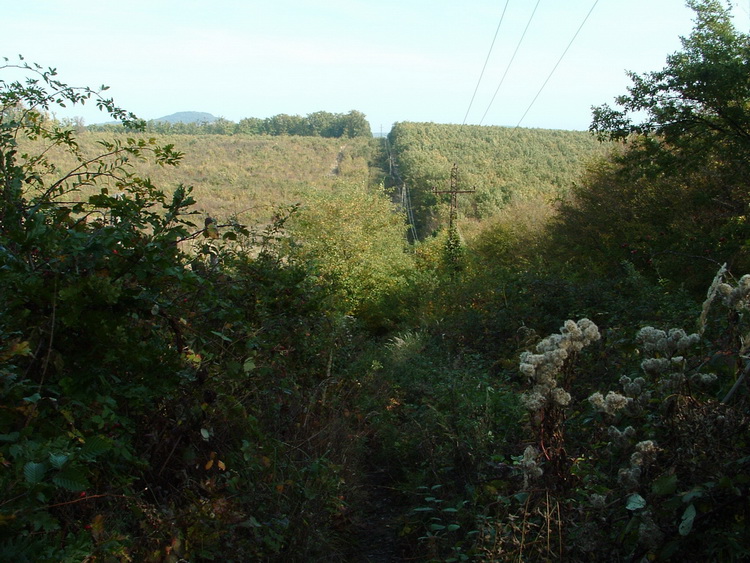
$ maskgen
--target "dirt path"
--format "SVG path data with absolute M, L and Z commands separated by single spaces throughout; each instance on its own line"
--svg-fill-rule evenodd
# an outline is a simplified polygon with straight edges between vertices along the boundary
M 403 561 L 399 554 L 398 535 L 403 525 L 401 518 L 403 511 L 403 503 L 398 491 L 391 486 L 392 482 L 384 469 L 374 469 L 367 475 L 366 484 L 366 501 L 359 532 L 357 561 L 365 563 L 387 563 Z
M 344 150 L 346 149 L 347 145 L 342 145 L 337 156 L 336 160 L 332 166 L 329 175 L 332 176 L 338 176 L 340 172 L 340 166 L 345 156 Z

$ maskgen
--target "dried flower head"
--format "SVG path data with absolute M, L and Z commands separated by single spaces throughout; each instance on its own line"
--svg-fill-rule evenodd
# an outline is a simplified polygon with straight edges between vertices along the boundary
M 537 391 L 532 391 L 528 393 L 523 393 L 520 398 L 521 402 L 526 409 L 533 412 L 540 410 L 546 405 L 547 401 L 545 395 Z
M 571 399 L 571 395 L 562 388 L 557 387 L 551 390 L 550 394 L 552 401 L 561 406 L 566 406 L 570 403 Z
M 700 335 L 695 333 L 688 335 L 683 329 L 675 328 L 671 329 L 667 332 L 648 326 L 643 328 L 636 334 L 636 340 L 642 348 L 645 355 L 652 358 L 659 356 L 663 356 L 670 358 L 683 352 L 700 341 Z
M 588 398 L 589 401 L 597 411 L 605 413 L 609 415 L 614 415 L 620 410 L 628 406 L 632 399 L 610 390 L 605 397 L 600 392 L 596 392 Z
M 655 377 L 660 375 L 670 369 L 671 365 L 669 359 L 665 358 L 646 358 L 641 363 L 641 367 L 646 374 Z
M 641 470 L 639 466 L 634 466 L 636 467 L 620 468 L 618 472 L 618 484 L 628 492 L 638 490 L 641 473 Z
M 636 444 L 635 449 L 636 451 L 630 456 L 630 469 L 639 469 L 639 476 L 641 470 L 655 461 L 659 449 L 654 441 L 650 440 L 645 440 Z
M 741 277 L 736 287 L 732 288 L 729 284 L 721 284 L 717 290 L 723 297 L 724 304 L 730 308 L 737 310 L 743 309 L 747 309 L 750 302 L 750 273 Z
M 656 443 L 652 440 L 646 440 L 640 442 L 636 444 L 636 451 L 648 455 L 655 455 L 659 451 Z
M 723 282 L 723 278 L 727 270 L 727 266 L 725 262 L 721 267 L 715 276 L 707 292 L 707 296 L 702 306 L 702 311 L 699 320 L 699 333 L 703 334 L 706 326 L 706 322 L 710 308 L 717 295 L 721 295 L 725 301 L 732 290 L 731 286 Z
M 566 406 L 570 403 L 571 397 L 568 392 L 558 387 L 557 377 L 571 353 L 579 351 L 585 346 L 600 338 L 599 330 L 594 323 L 585 318 L 576 322 L 568 319 L 561 328 L 560 333 L 551 335 L 543 339 L 536 345 L 534 353 L 527 351 L 520 354 L 519 372 L 534 384 L 532 390 L 521 395 L 522 404 L 530 411 L 535 412 L 549 405 Z
M 605 507 L 606 503 L 606 496 L 604 495 L 594 493 L 589 496 L 589 501 L 592 507 L 596 509 L 600 509 Z
M 539 450 L 532 445 L 528 445 L 524 451 L 523 455 L 518 463 L 524 475 L 524 488 L 528 488 L 529 482 L 542 476 L 543 472 L 537 461 L 540 454 Z
M 708 386 L 716 382 L 718 379 L 717 375 L 713 373 L 697 373 L 690 377 L 690 380 L 692 383 L 704 386 Z
M 631 378 L 625 375 L 622 375 L 619 381 L 625 393 L 628 397 L 637 398 L 647 391 L 646 386 L 646 382 L 643 377 Z
M 621 431 L 613 425 L 608 428 L 608 434 L 611 440 L 612 440 L 612 444 L 618 447 L 623 447 L 629 444 L 631 439 L 635 434 L 635 429 L 631 426 L 627 427 Z

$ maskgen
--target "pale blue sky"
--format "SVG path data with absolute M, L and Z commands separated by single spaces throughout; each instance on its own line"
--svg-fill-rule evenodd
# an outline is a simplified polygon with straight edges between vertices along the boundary
M 365 112 L 374 132 L 388 131 L 394 121 L 463 122 L 503 10 L 506 0 L 206 0 L 131 0 L 120 2 L 96 0 L 3 0 L 3 32 L 0 36 L 0 55 L 13 59 L 18 54 L 45 67 L 56 67 L 62 80 L 75 85 L 110 85 L 109 93 L 121 106 L 148 120 L 179 111 L 204 111 L 236 121 L 244 117 L 266 117 L 281 113 L 305 115 L 315 111 L 346 112 L 352 109 Z M 679 37 L 691 33 L 693 13 L 680 0 L 600 0 L 568 52 L 520 126 L 585 130 L 590 122 L 591 106 L 610 102 L 630 84 L 624 70 L 644 72 L 662 69 L 667 55 L 680 48 Z M 536 0 L 511 0 L 466 123 L 516 126 L 591 8 L 595 0 L 541 0 L 524 40 L 492 105 L 490 101 L 536 5 Z M 88 124 L 107 120 L 92 106 L 58 112 L 59 116 L 81 115 Z M 737 28 L 750 28 L 749 0 L 744 0 L 735 10 Z

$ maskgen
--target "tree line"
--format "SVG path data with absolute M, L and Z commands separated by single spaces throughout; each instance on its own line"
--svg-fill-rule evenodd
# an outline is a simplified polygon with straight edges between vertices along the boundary
M 172 123 L 167 121 L 153 120 L 145 121 L 145 133 L 168 134 L 212 135 L 231 135 L 308 136 L 330 138 L 372 137 L 370 125 L 364 113 L 354 110 L 344 113 L 333 113 L 325 111 L 316 111 L 305 116 L 282 113 L 266 118 L 248 117 L 236 122 L 221 117 L 211 122 Z M 91 125 L 87 129 L 98 132 L 115 132 L 123 130 L 125 126 L 118 124 Z

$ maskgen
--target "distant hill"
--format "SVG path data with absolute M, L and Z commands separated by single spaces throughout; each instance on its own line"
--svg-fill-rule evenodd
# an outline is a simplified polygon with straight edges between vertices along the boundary
M 181 123 L 210 123 L 215 121 L 219 118 L 209 113 L 205 112 L 187 111 L 179 112 L 152 120 L 156 122 Z

